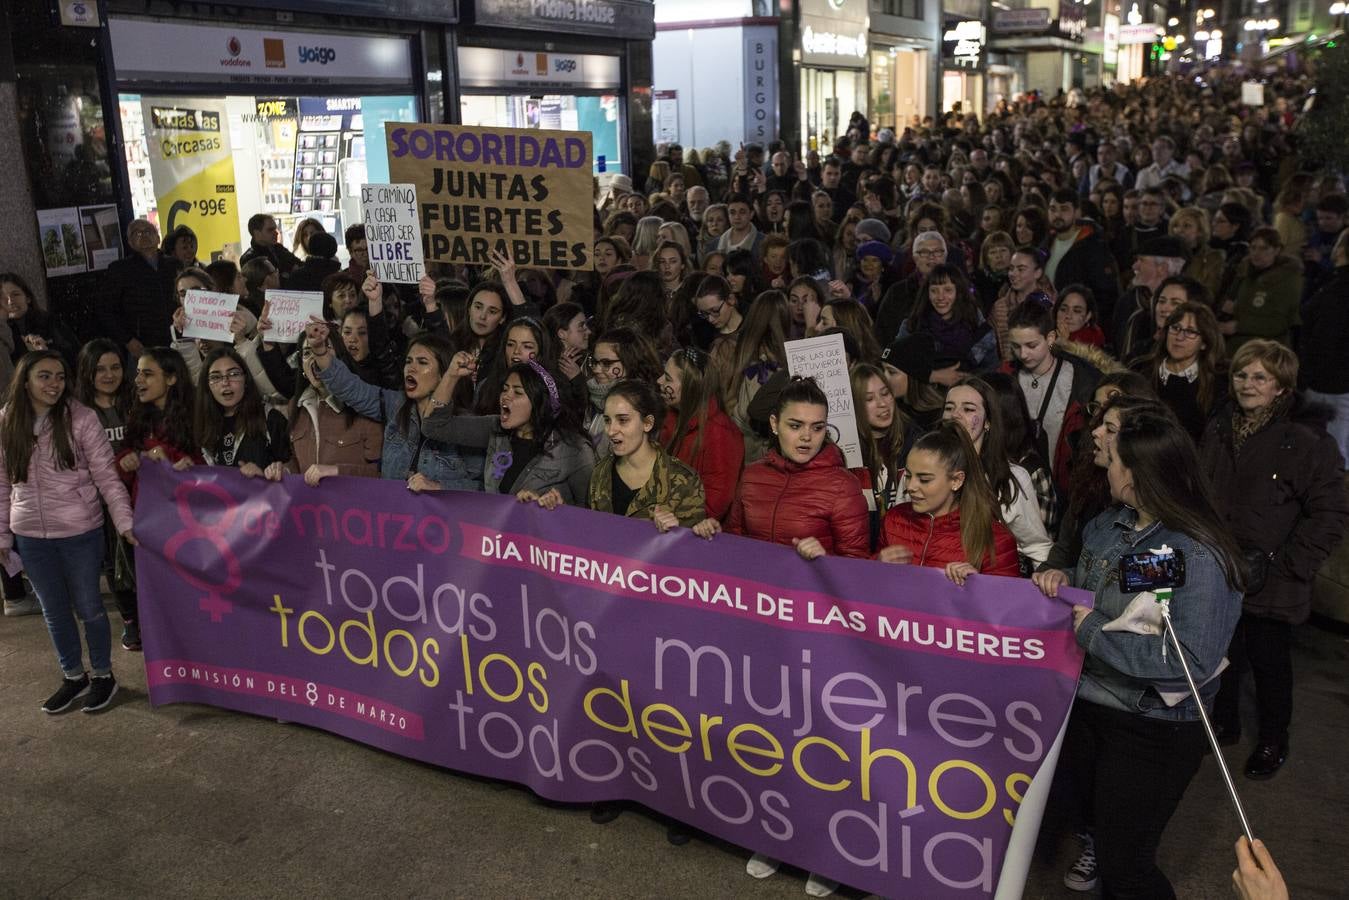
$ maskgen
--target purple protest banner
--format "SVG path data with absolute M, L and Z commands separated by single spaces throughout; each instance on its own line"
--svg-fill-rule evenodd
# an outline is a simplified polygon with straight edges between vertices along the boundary
M 332 478 L 316 490 L 289 476 L 280 485 L 244 479 L 231 470 L 198 468 L 183 474 L 154 464 L 141 469 L 136 530 L 144 650 L 151 703 L 198 702 L 312 725 L 397 754 L 461 771 L 518 782 L 559 801 L 633 800 L 732 842 L 877 894 L 923 898 L 993 896 L 1022 800 L 1064 725 L 1081 663 L 1067 602 L 1046 600 L 1028 581 L 979 576 L 956 588 L 938 570 L 841 559 L 801 560 L 788 548 L 722 535 L 707 543 L 683 530 L 660 535 L 649 522 L 566 508 L 550 512 L 498 496 L 463 493 L 412 495 L 399 482 Z M 1038 812 L 1024 810 L 1017 832 L 1038 826 Z

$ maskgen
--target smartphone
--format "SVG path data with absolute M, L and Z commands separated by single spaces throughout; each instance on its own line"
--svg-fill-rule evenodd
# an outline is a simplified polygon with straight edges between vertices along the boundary
M 1171 550 L 1161 553 L 1150 550 L 1124 556 L 1119 561 L 1119 581 L 1122 591 L 1129 593 L 1155 590 L 1159 588 L 1177 588 L 1185 585 L 1185 557 L 1181 550 Z

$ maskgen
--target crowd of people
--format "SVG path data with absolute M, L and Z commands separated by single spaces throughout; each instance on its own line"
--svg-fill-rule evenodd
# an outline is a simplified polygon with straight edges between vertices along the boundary
M 784 145 L 662 150 L 644 182 L 617 175 L 596 198 L 593 272 L 529 270 L 498 254 L 490 268 L 433 268 L 415 290 L 380 284 L 371 273 L 361 225 L 342 234 L 350 262 L 316 220 L 301 223 L 289 248 L 270 215 L 250 219 L 251 244 L 238 262 L 218 258 L 182 228 L 162 239 L 153 223 L 137 219 L 126 232 L 130 254 L 108 271 L 93 339 L 82 345 L 18 275 L 0 273 L 13 372 L 0 430 L 0 562 L 17 553 L 36 599 L 16 573 L 4 576 L 5 614 L 43 613 L 65 677 L 43 710 L 103 710 L 112 699 L 111 626 L 98 592 L 101 569 L 115 592 L 126 650 L 140 649 L 131 553 L 137 471 L 146 464 L 231 466 L 255 478 L 384 477 L 418 492 L 460 490 L 508 494 L 550 510 L 564 503 L 689 531 L 715 544 L 721 531 L 785 545 L 806 559 L 832 555 L 941 568 L 954 584 L 989 575 L 1030 578 L 1051 599 L 1066 585 L 1094 592 L 1094 608 L 1073 606 L 1074 629 L 1087 658 L 1066 738 L 1059 788 L 1083 846 L 1064 883 L 1122 898 L 1175 896 L 1155 857 L 1161 835 L 1207 750 L 1198 704 L 1211 705 L 1223 744 L 1241 740 L 1240 680 L 1253 674 L 1259 716 L 1245 776 L 1271 778 L 1290 755 L 1293 627 L 1309 618 L 1312 576 L 1343 539 L 1349 512 L 1343 471 L 1349 452 L 1349 205 L 1339 175 L 1300 169 L 1294 128 L 1308 80 L 1278 78 L 1264 107 L 1242 106 L 1238 79 L 1167 76 L 1047 102 L 1036 98 L 875 134 L 860 115 L 830 149 L 797 157 Z M 1203 696 L 1188 694 L 1179 660 L 1154 638 L 1112 627 L 1135 599 L 1118 578 L 1122 559 L 1160 544 L 1184 553 L 1187 574 L 1170 601 L 1175 631 Z M 786 372 L 787 340 L 840 334 L 847 354 L 862 461 L 851 469 L 828 433 L 829 402 L 817 383 Z M 192 288 L 238 294 L 232 344 L 187 340 L 181 299 Z M 269 340 L 267 289 L 321 289 L 325 311 L 295 344 Z M 1242 866 L 1268 882 L 1265 849 L 1241 846 Z M 748 872 L 766 878 L 778 864 L 756 854 Z M 836 886 L 813 875 L 807 891 L 821 897 Z

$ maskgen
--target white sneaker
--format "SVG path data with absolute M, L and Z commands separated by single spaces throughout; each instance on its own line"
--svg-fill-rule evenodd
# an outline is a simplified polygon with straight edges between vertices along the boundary
M 1083 832 L 1076 835 L 1083 845 L 1083 850 L 1077 859 L 1064 876 L 1064 884 L 1068 889 L 1079 892 L 1085 892 L 1094 890 L 1098 882 L 1098 871 L 1093 836 L 1089 833 Z
M 39 601 L 34 597 L 29 596 L 19 600 L 13 600 L 4 599 L 3 604 L 3 615 L 8 616 L 16 616 L 36 615 L 42 612 Z
M 776 873 L 780 865 L 780 861 L 759 853 L 754 853 L 747 863 L 746 868 L 747 874 L 757 879 L 767 878 Z
M 809 896 L 820 898 L 829 896 L 835 892 L 840 886 L 838 882 L 810 872 L 804 892 Z

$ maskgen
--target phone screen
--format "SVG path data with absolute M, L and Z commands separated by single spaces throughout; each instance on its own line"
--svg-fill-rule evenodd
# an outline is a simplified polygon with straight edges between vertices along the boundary
M 1182 551 L 1176 550 L 1162 553 L 1147 551 L 1121 557 L 1119 565 L 1120 588 L 1127 593 L 1155 590 L 1159 588 L 1171 588 L 1182 587 L 1185 582 L 1185 559 Z

